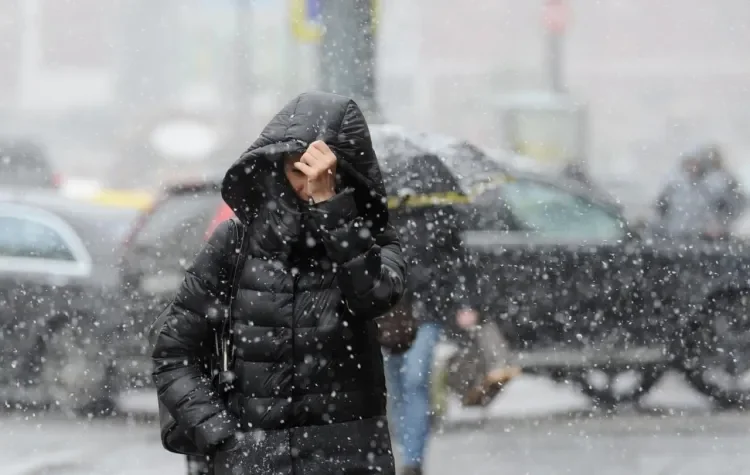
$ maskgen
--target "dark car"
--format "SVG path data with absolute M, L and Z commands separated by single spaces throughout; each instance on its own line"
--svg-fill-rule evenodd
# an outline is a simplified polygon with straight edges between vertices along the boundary
M 122 248 L 120 264 L 122 283 L 121 293 L 128 304 L 126 311 L 126 328 L 118 352 L 120 357 L 132 360 L 126 365 L 132 369 L 131 384 L 136 387 L 150 385 L 151 366 L 148 345 L 150 327 L 160 312 L 173 298 L 182 281 L 186 268 L 219 223 L 234 216 L 232 211 L 223 201 L 220 194 L 221 177 L 208 177 L 167 186 L 152 207 L 138 218 Z
M 1 385 L 6 389 L 6 400 L 55 404 L 67 410 L 89 410 L 111 404 L 112 395 L 108 390 L 112 369 L 107 356 L 117 319 L 119 276 L 116 266 L 115 252 L 122 238 L 122 227 L 136 215 L 133 211 L 105 207 L 65 198 L 52 191 L 38 190 L 7 190 L 0 190 L 0 325 L 2 329 L 2 344 L 0 348 Z
M 750 289 L 750 253 L 746 242 L 734 240 L 675 242 L 632 229 L 619 207 L 579 188 L 538 175 L 512 172 L 495 178 L 474 199 L 467 211 L 465 242 L 476 255 L 481 284 L 480 294 L 486 310 L 495 316 L 516 352 L 515 361 L 524 367 L 582 380 L 588 393 L 613 401 L 618 398 L 610 385 L 618 374 L 636 368 L 643 379 L 627 397 L 639 398 L 655 383 L 663 370 L 673 365 L 683 371 L 696 388 L 726 404 L 745 402 L 750 394 L 750 386 L 741 385 L 750 370 L 750 356 L 746 349 L 750 340 L 747 306 Z M 586 380 L 584 376 L 594 369 L 608 378 L 599 389 Z
M 60 186 L 60 176 L 54 171 L 46 152 L 40 145 L 30 140 L 20 139 L 0 138 L 0 185 L 7 186 L 42 188 L 56 188 Z

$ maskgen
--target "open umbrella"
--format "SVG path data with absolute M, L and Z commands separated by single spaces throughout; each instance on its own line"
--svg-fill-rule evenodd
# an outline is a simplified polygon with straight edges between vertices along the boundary
M 498 158 L 470 143 L 442 135 L 408 132 L 399 126 L 389 125 L 373 125 L 370 129 L 374 148 L 377 154 L 384 177 L 387 192 L 390 199 L 399 200 L 408 197 L 409 204 L 454 204 L 467 202 L 469 196 L 477 187 L 507 174 L 508 169 Z

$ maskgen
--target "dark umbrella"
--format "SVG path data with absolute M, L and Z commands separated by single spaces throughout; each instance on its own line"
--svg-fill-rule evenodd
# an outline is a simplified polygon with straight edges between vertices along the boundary
M 409 196 L 410 203 L 414 200 L 441 203 L 459 203 L 467 201 L 467 197 L 477 186 L 506 174 L 507 169 L 500 161 L 493 158 L 486 152 L 470 143 L 450 137 L 434 134 L 410 133 L 398 126 L 386 125 L 372 125 L 371 129 L 372 141 L 382 169 L 387 192 L 390 198 Z

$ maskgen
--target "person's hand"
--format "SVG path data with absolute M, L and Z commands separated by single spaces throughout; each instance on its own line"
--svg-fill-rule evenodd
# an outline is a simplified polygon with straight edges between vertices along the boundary
M 463 329 L 470 329 L 478 324 L 479 316 L 477 311 L 472 309 L 462 309 L 458 311 L 456 317 L 456 321 L 459 327 Z
M 325 201 L 335 196 L 335 184 L 336 156 L 327 145 L 322 141 L 316 141 L 309 145 L 307 149 L 298 162 L 293 163 L 295 167 L 307 176 L 308 180 L 308 184 L 307 193 L 315 203 Z

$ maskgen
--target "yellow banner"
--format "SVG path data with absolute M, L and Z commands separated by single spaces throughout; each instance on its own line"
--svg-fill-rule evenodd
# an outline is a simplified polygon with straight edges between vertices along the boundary
M 289 8 L 291 27 L 293 33 L 296 38 L 303 42 L 310 43 L 317 43 L 322 39 L 323 30 L 319 22 L 311 18 L 307 11 L 308 0 L 290 0 Z M 378 19 L 380 18 L 380 0 L 372 0 L 373 35 L 377 32 Z
M 102 190 L 90 198 L 90 201 L 107 206 L 129 208 L 143 211 L 149 209 L 152 205 L 154 201 L 153 195 L 149 193 L 141 191 L 113 190 Z
M 471 203 L 474 197 L 477 195 L 506 183 L 513 181 L 513 177 L 506 174 L 498 174 L 491 177 L 486 181 L 473 187 L 467 194 L 455 192 L 449 192 L 426 194 L 415 195 L 404 198 L 393 196 L 388 197 L 388 209 L 394 209 L 401 207 L 407 208 L 424 207 L 444 205 L 467 204 Z

